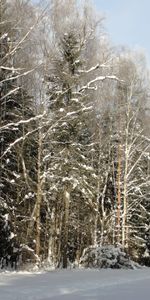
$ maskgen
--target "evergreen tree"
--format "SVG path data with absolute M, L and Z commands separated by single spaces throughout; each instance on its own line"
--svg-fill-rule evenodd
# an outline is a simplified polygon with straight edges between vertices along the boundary
M 83 82 L 78 72 L 79 68 L 82 64 L 81 57 L 81 46 L 77 35 L 74 31 L 64 34 L 59 44 L 61 56 L 60 60 L 54 61 L 54 73 L 49 78 L 49 108 L 53 123 L 49 138 L 50 144 L 48 147 L 48 154 L 46 150 L 45 160 L 48 166 L 47 179 L 47 183 L 49 198 L 54 207 L 51 207 L 51 220 L 55 225 L 59 216 L 58 226 L 52 234 L 50 238 L 57 240 L 57 247 L 61 249 L 57 259 L 63 267 L 67 267 L 67 261 L 70 255 L 70 251 L 79 247 L 79 239 L 82 232 L 78 232 L 81 225 L 79 206 L 86 205 L 90 207 L 90 202 L 94 201 L 95 195 L 95 172 L 91 162 L 89 159 L 90 145 L 92 141 L 91 136 L 92 134 L 88 128 L 88 118 L 90 117 L 92 108 L 88 96 L 84 92 L 80 92 L 80 87 Z M 76 258 L 76 251 L 74 251 L 74 261 Z M 75 224 L 73 229 L 71 224 Z M 53 250 L 58 253 L 58 249 Z

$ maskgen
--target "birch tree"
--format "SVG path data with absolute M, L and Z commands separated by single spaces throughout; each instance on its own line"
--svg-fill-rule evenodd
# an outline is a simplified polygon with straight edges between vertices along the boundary
M 20 244 L 21 242 L 26 243 L 27 225 L 30 211 L 30 207 L 34 198 L 34 181 L 36 181 L 35 169 L 35 162 L 34 157 L 36 156 L 35 143 L 33 138 L 31 138 L 31 132 L 35 125 L 35 121 L 32 106 L 32 99 L 28 94 L 26 90 L 22 88 L 19 81 L 21 70 L 15 64 L 16 51 L 19 51 L 19 46 L 21 45 L 17 40 L 17 30 L 14 23 L 10 21 L 10 11 L 6 1 L 1 1 L 1 34 L 0 47 L 1 45 L 0 70 L 1 89 L 0 100 L 0 132 L 1 168 L 1 206 L 4 214 L 8 214 L 11 225 L 14 231 L 13 236 L 16 241 Z M 31 156 L 33 156 L 32 161 L 32 166 L 31 163 Z

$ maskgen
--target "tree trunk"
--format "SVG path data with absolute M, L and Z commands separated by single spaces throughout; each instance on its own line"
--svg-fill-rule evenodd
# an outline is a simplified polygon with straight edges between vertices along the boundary
M 37 177 L 37 192 L 36 209 L 36 242 L 36 253 L 39 257 L 40 253 L 40 235 L 41 229 L 40 214 L 42 198 L 42 188 L 41 171 L 41 164 L 42 146 L 42 136 L 40 128 L 39 131 L 39 138 L 38 155 L 38 159 L 37 166 L 38 164 Z
M 62 254 L 62 266 L 63 268 L 67 268 L 67 258 L 68 242 L 68 234 L 69 218 L 69 213 L 70 197 L 70 191 L 66 188 L 65 187 L 64 194 L 64 220 L 63 225 L 64 223 L 63 234 L 63 240 L 62 245 L 63 243 Z
M 121 189 L 120 185 L 121 177 L 121 146 L 119 143 L 118 154 L 118 176 L 117 181 L 118 179 L 117 185 L 118 189 L 117 202 L 117 244 L 120 244 L 121 240 L 120 232 L 121 224 Z
M 127 179 L 128 163 L 128 154 L 126 154 L 125 161 L 125 166 L 124 183 L 124 190 L 123 203 L 123 207 L 122 224 L 122 243 L 123 247 L 125 247 L 127 243 Z M 127 153 L 127 148 L 126 151 Z

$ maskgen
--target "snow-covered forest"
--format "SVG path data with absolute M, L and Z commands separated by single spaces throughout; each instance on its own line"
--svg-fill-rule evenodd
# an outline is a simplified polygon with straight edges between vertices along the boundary
M 8 265 L 45 264 L 56 267 L 79 266 L 84 253 L 89 253 L 91 249 L 102 249 L 110 247 L 120 247 L 133 261 L 150 266 L 150 101 L 150 75 L 143 53 L 122 47 L 114 47 L 106 30 L 103 14 L 96 12 L 90 2 L 74 0 L 50 0 L 40 6 L 24 0 L 0 0 L 0 259 L 2 269 Z

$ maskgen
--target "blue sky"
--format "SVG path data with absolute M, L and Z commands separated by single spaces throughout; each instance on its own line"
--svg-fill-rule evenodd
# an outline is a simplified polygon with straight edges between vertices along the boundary
M 106 17 L 105 26 L 109 34 L 113 44 L 129 46 L 132 48 L 143 48 L 146 54 L 149 63 L 150 65 L 150 0 L 93 0 L 94 3 L 97 10 L 105 12 Z
M 114 45 L 121 45 L 128 46 L 131 48 L 143 49 L 146 55 L 149 66 L 150 64 L 150 0 L 92 0 L 97 10 L 101 12 L 104 12 L 106 17 L 105 26 L 109 34 L 111 40 Z M 31 0 L 35 3 L 40 0 Z

